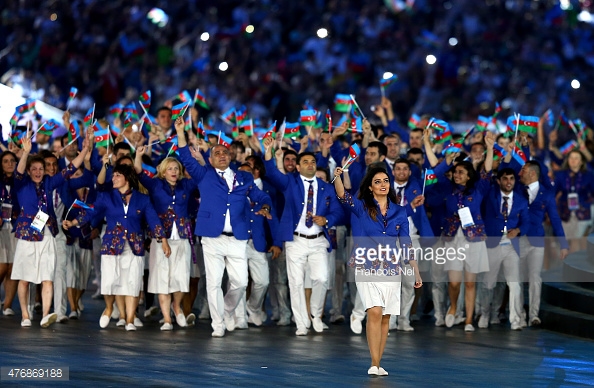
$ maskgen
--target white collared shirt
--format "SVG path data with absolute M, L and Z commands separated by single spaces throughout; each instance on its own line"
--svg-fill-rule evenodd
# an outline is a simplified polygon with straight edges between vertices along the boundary
M 261 178 L 256 178 L 258 179 L 254 179 L 254 182 L 259 189 L 262 190 L 263 190 L 263 183 Z
M 405 192 L 406 186 L 408 182 L 402 185 L 396 184 L 398 183 L 394 182 L 394 187 L 397 195 L 401 187 L 402 189 L 401 197 L 399 205 L 401 206 L 405 206 L 408 204 L 408 200 L 405 197 Z M 418 235 L 418 231 L 414 224 L 413 220 L 411 216 L 408 216 L 409 228 L 409 234 L 410 236 L 414 236 Z M 414 212 L 416 212 L 416 209 L 413 209 Z
M 229 167 L 223 171 L 215 168 L 217 175 L 221 176 L 222 171 L 227 184 L 230 193 L 233 189 L 235 178 L 235 174 Z M 230 210 L 228 206 L 225 217 L 225 222 L 223 232 L 232 233 L 232 227 L 230 221 Z
M 531 204 L 533 202 L 537 195 L 539 190 L 539 182 L 537 181 L 534 182 L 528 185 L 529 204 Z
M 301 180 L 303 181 L 304 189 L 304 198 L 302 211 L 300 219 L 295 232 L 300 233 L 306 235 L 314 235 L 318 234 L 324 230 L 319 226 L 314 223 L 309 229 L 306 225 L 307 205 L 308 192 L 310 184 L 307 180 L 313 180 L 312 184 L 313 188 L 313 207 L 312 216 L 316 216 L 317 202 L 318 183 L 315 176 L 310 179 L 303 177 L 305 176 L 300 175 Z
M 391 160 L 386 157 L 384 160 L 387 162 L 390 167 L 391 171 L 392 170 L 394 169 L 395 161 L 396 160 Z

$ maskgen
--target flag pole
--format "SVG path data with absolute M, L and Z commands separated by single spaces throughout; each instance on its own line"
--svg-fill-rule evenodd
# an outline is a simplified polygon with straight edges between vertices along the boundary
M 519 120 L 520 114 L 514 113 L 514 115 L 516 118 L 516 128 L 514 136 L 514 140 L 515 144 L 518 144 L 517 136 L 519 127 Z M 514 146 L 512 150 L 512 157 L 516 152 L 516 146 Z
M 379 85 L 380 83 L 380 88 L 382 99 L 386 98 L 385 97 L 385 91 L 382 85 L 382 82 L 380 78 Z
M 350 95 L 351 99 L 356 107 L 359 111 L 363 119 L 367 119 L 366 118 L 363 112 L 357 103 L 354 96 L 351 93 Z
M 424 197 L 425 186 L 426 188 L 427 174 L 427 169 L 425 169 L 424 179 L 423 184 L 422 194 Z

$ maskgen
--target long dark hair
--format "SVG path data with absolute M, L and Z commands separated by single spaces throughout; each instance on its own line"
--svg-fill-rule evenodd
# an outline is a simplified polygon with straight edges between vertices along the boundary
M 464 190 L 464 195 L 468 195 L 474 187 L 479 178 L 479 174 L 474 168 L 473 164 L 468 161 L 462 161 L 454 165 L 452 169 L 452 176 L 451 181 L 454 186 L 455 184 L 453 175 L 455 168 L 460 167 L 465 169 L 469 178 L 469 179 L 466 183 Z
M 139 189 L 139 180 L 137 174 L 132 166 L 119 164 L 114 167 L 113 174 L 118 173 L 122 174 L 132 189 L 137 190 Z
M 390 178 L 390 176 L 384 167 L 370 167 L 367 172 L 360 185 L 359 190 L 358 198 L 364 202 L 364 205 L 370 217 L 375 221 L 377 221 L 377 215 L 378 211 L 373 194 L 369 189 L 376 174 L 383 173 Z M 392 184 L 392 180 L 390 179 L 389 191 L 387 196 L 389 201 L 396 204 L 396 194 Z

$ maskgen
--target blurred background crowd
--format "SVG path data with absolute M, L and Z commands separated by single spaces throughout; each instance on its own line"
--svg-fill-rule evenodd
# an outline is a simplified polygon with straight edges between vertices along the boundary
M 419 0 L 415 1 L 373 0 L 273 0 L 252 1 L 208 0 L 163 1 L 155 0 L 4 0 L 1 10 L 0 39 L 0 81 L 21 91 L 23 97 L 36 98 L 64 110 L 70 86 L 78 87 L 79 95 L 70 110 L 82 116 L 94 102 L 100 117 L 112 103 L 134 101 L 143 90 L 152 90 L 154 110 L 183 90 L 202 89 L 214 111 L 221 112 L 232 106 L 246 105 L 252 117 L 295 120 L 305 100 L 320 108 L 331 106 L 336 93 L 353 93 L 365 112 L 380 101 L 379 81 L 385 71 L 398 74 L 398 82 L 386 90 L 401 124 L 413 113 L 430 114 L 448 121 L 474 121 L 478 114 L 490 115 L 497 100 L 507 112 L 541 116 L 549 107 L 593 123 L 594 113 L 588 105 L 592 98 L 594 55 L 593 25 L 590 21 L 591 1 L 517 0 Z M 155 6 L 164 12 L 146 17 Z

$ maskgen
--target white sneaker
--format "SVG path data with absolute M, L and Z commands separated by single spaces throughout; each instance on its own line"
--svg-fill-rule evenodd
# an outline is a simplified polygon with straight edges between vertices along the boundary
M 397 329 L 399 331 L 411 332 L 415 330 L 414 329 L 410 324 L 409 322 L 403 321 L 403 322 L 398 324 Z
M 55 322 L 57 318 L 57 314 L 55 313 L 51 313 L 42 318 L 40 325 L 41 327 L 46 328 L 48 327 Z
M 454 324 L 455 320 L 455 316 L 451 314 L 447 314 L 445 319 L 445 323 L 446 327 L 451 328 Z
M 368 370 L 368 375 L 379 375 L 379 368 L 376 366 L 371 366 Z
M 176 323 L 181 327 L 187 327 L 188 325 L 185 317 L 183 313 L 179 313 L 181 314 L 176 315 Z
M 466 332 L 474 332 L 475 330 L 474 326 L 471 324 L 466 324 L 464 330 Z
M 280 318 L 276 324 L 278 326 L 288 326 L 292 323 L 291 322 L 290 318 L 289 318 L 285 316 L 285 317 Z
M 137 329 L 135 325 L 131 323 L 130 324 L 126 324 L 125 329 L 127 331 L 136 331 Z
M 57 317 L 57 322 L 60 323 L 66 323 L 68 321 L 68 317 L 65 315 L 61 315 Z
M 248 329 L 248 325 L 245 319 L 239 320 L 241 321 L 236 320 L 235 329 L 241 330 L 245 330 Z
M 126 326 L 126 321 L 123 319 L 119 319 L 117 323 L 116 322 L 116 327 L 122 327 Z
M 322 322 L 323 328 L 323 330 L 329 330 L 329 327 L 326 323 Z
M 541 320 L 537 317 L 533 317 L 535 318 L 531 318 L 530 321 L 529 325 L 530 327 L 541 326 Z
M 194 326 L 196 322 L 196 317 L 194 313 L 190 313 L 186 318 L 186 322 L 188 326 Z
M 225 312 L 224 315 L 224 319 L 225 327 L 227 331 L 232 332 L 235 328 L 235 321 L 234 317 Z
M 113 308 L 112 315 L 111 313 L 111 318 L 116 320 L 120 318 L 120 313 L 117 307 L 117 306 L 114 305 Z
M 356 318 L 351 314 L 350 321 L 350 327 L 353 333 L 357 334 L 361 334 L 362 332 L 362 321 Z
M 164 323 L 160 328 L 161 331 L 171 331 L 173 329 L 173 325 L 170 323 Z
M 305 329 L 297 329 L 296 332 L 296 336 L 306 336 L 308 334 L 308 330 L 304 328 Z
M 261 311 L 260 314 L 260 318 L 263 324 L 268 320 L 268 315 L 265 311 Z
M 387 376 L 389 375 L 387 371 L 382 367 L 378 367 L 378 375 L 381 376 Z
M 148 309 L 145 310 L 144 315 L 145 318 L 148 318 L 157 314 L 159 310 L 158 307 L 154 306 L 153 306 Z
M 73 311 L 69 314 L 68 319 L 73 319 L 77 320 L 78 319 L 78 315 L 77 311 Z
M 511 330 L 516 331 L 521 331 L 522 329 L 522 327 L 520 323 L 512 323 L 511 326 Z
M 454 325 L 458 325 L 464 322 L 465 322 L 466 318 L 463 316 L 455 316 Z
M 435 322 L 435 326 L 437 327 L 441 327 L 445 326 L 445 321 L 443 317 L 437 317 Z
M 84 312 L 84 305 L 82 301 L 82 297 L 80 300 L 79 298 L 78 305 L 78 310 L 82 312 L 83 310 Z
M 485 329 L 488 328 L 489 324 L 489 318 L 487 315 L 483 314 L 482 314 L 478 322 L 478 327 L 481 328 Z
M 216 338 L 220 338 L 224 336 L 225 334 L 225 330 L 223 329 L 217 329 L 219 330 L 214 330 L 211 335 L 212 337 Z
M 25 319 L 21 321 L 21 326 L 24 327 L 31 327 L 31 320 L 29 319 Z
M 3 310 L 3 315 L 6 316 L 13 316 L 15 315 L 14 311 L 10 308 L 7 308 Z
M 144 326 L 142 321 L 137 317 L 135 317 L 134 320 L 133 325 L 137 327 L 142 327 Z
M 261 314 L 258 312 L 252 314 L 248 314 L 248 317 L 247 322 L 252 324 L 256 326 L 260 326 L 264 323 L 262 321 Z
M 312 317 L 312 325 L 314 330 L 319 333 L 323 332 L 323 324 L 322 320 L 318 317 L 314 317 L 313 319 Z
M 101 328 L 105 328 L 109 325 L 110 319 L 110 317 L 106 315 L 102 315 L 99 322 Z

